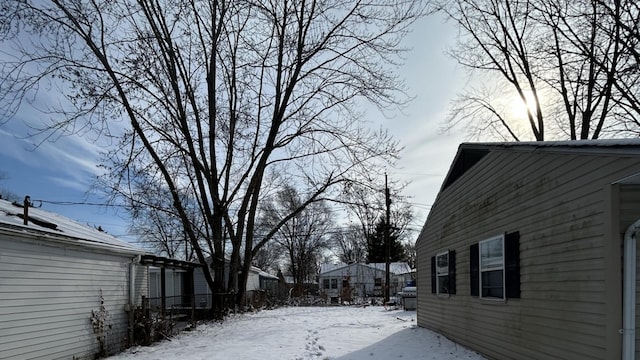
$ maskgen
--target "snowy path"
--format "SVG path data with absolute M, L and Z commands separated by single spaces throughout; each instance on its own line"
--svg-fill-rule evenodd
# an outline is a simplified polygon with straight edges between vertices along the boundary
M 416 312 L 399 310 L 387 311 L 382 307 L 290 307 L 229 317 L 225 322 L 198 326 L 197 330 L 151 346 L 133 348 L 108 360 L 123 360 L 127 359 L 146 360 L 174 359 L 187 360 L 213 359 L 312 360 L 430 359 L 446 360 L 455 359 L 480 360 L 484 358 L 474 352 L 462 347 L 431 331 L 416 326 Z

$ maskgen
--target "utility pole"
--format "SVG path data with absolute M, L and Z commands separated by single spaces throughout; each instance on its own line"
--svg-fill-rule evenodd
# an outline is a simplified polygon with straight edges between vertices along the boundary
M 386 304 L 389 302 L 390 298 L 389 292 L 390 288 L 390 206 L 391 204 L 389 188 L 388 187 L 387 175 L 385 172 L 385 192 L 386 214 L 385 227 L 384 231 L 385 251 L 385 286 L 384 303 Z

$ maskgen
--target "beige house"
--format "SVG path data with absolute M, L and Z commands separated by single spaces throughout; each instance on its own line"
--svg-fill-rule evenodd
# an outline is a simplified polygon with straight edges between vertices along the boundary
M 467 143 L 461 145 L 417 241 L 418 277 L 418 324 L 438 332 L 493 359 L 639 359 L 637 301 L 635 233 L 640 231 L 640 151 L 640 139 L 629 140 L 613 140 L 513 143 Z

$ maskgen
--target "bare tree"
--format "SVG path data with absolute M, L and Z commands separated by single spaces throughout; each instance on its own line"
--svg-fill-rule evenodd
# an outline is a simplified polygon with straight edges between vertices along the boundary
M 365 253 L 364 259 L 370 259 L 369 251 L 377 246 L 370 242 L 375 239 L 379 240 L 381 223 L 385 223 L 386 206 L 383 190 L 383 185 L 375 183 L 372 178 L 369 182 L 350 183 L 345 187 L 342 199 L 347 206 L 349 216 L 355 225 L 351 227 L 351 230 L 359 229 L 358 233 L 359 241 L 351 241 L 345 244 L 343 240 L 338 239 L 338 245 L 350 251 L 348 248 L 357 244 L 364 248 L 358 250 Z M 414 234 L 410 231 L 410 224 L 413 219 L 413 211 L 406 197 L 401 194 L 405 185 L 392 180 L 389 186 L 391 202 L 390 213 L 390 225 L 394 238 L 403 244 L 411 240 Z M 339 257 L 344 257 L 344 250 L 339 250 Z
M 171 205 L 171 198 L 166 196 L 167 192 L 163 185 L 150 179 L 143 174 L 139 174 L 128 184 L 138 196 L 134 199 L 127 199 L 129 204 L 128 210 L 131 216 L 130 232 L 136 236 L 156 253 L 170 258 L 194 261 L 194 252 L 185 232 L 185 227 Z M 196 229 L 201 229 L 201 224 L 196 223 L 199 218 L 193 215 L 195 209 L 191 205 L 188 215 L 192 222 L 191 226 Z M 183 203 L 188 204 L 190 200 L 183 194 Z M 209 253 L 204 243 L 200 245 L 205 247 L 204 253 Z M 119 196 L 125 197 L 128 193 L 123 193 Z
M 416 269 L 417 264 L 416 261 L 417 253 L 415 243 L 415 239 L 408 241 L 404 243 L 405 255 L 405 259 L 407 263 L 410 267 L 412 269 Z
M 453 107 L 449 121 L 449 127 L 464 121 L 475 135 L 483 134 L 502 139 L 519 140 L 543 140 L 555 138 L 595 139 L 605 134 L 610 135 L 638 133 L 640 115 L 638 98 L 640 69 L 632 66 L 635 62 L 630 49 L 637 41 L 632 33 L 637 32 L 638 8 L 630 0 L 617 2 L 550 0 L 521 1 L 517 0 L 459 0 L 452 2 L 439 2 L 436 8 L 458 24 L 460 31 L 458 45 L 450 52 L 457 61 L 474 72 L 486 75 L 492 86 L 483 86 L 461 94 Z M 509 93 L 517 95 L 523 105 L 523 114 L 513 114 L 514 102 L 504 100 Z
M 257 267 L 263 270 L 271 272 L 272 274 L 276 274 L 281 268 L 281 263 L 283 259 L 282 249 L 277 242 L 272 241 L 267 243 L 258 250 L 254 256 L 252 265 Z
M 144 197 L 128 185 L 138 173 L 163 184 L 199 262 L 204 264 L 207 248 L 212 256 L 212 272 L 207 268 L 204 275 L 215 294 L 237 289 L 237 302 L 241 305 L 252 258 L 284 225 L 311 204 L 333 196 L 335 187 L 396 159 L 397 146 L 385 133 L 368 130 L 359 120 L 358 102 L 365 99 L 386 110 L 405 102 L 402 83 L 392 70 L 399 64 L 400 41 L 412 23 L 425 12 L 420 0 L 329 1 L 119 0 L 66 1 L 4 0 L 0 5 L 0 37 L 3 47 L 1 102 L 5 115 L 12 115 L 40 89 L 52 86 L 60 90 L 59 108 L 46 108 L 52 122 L 42 130 L 46 134 L 92 132 L 115 137 L 118 146 L 108 153 L 107 178 L 111 188 L 134 203 Z M 286 183 L 294 183 L 306 197 L 264 236 L 256 237 L 256 217 L 265 195 Z M 230 258 L 228 289 L 225 285 L 224 256 Z M 194 227 L 193 215 L 198 217 L 201 228 Z
M 338 231 L 337 231 L 332 234 L 332 248 L 334 253 L 340 261 L 347 264 L 365 262 L 367 258 L 367 238 L 363 237 L 360 226 L 354 225 L 350 225 Z
M 329 249 L 330 245 L 331 232 L 335 227 L 331 212 L 324 202 L 316 202 L 307 206 L 285 222 L 274 236 L 275 240 L 287 259 L 286 265 L 294 280 L 294 294 L 298 296 L 302 295 L 305 283 L 317 274 L 317 265 L 324 252 Z M 301 207 L 304 197 L 300 196 L 295 188 L 288 186 L 277 194 L 276 198 L 265 207 L 263 221 L 270 224 L 272 228 L 284 218 Z
M 20 197 L 14 192 L 8 189 L 4 188 L 0 188 L 0 199 L 3 199 L 9 201 L 19 201 Z M 10 177 L 8 173 L 4 171 L 0 171 L 0 181 L 6 180 L 10 178 Z

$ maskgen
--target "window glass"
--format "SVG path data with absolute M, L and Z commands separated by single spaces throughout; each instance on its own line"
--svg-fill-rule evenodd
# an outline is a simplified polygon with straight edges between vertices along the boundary
M 442 294 L 449 294 L 449 253 L 445 252 L 437 255 L 436 258 L 437 293 Z
M 330 283 L 329 279 L 323 279 L 323 288 L 325 289 L 329 289 L 330 287 Z
M 479 244 L 480 281 L 481 295 L 482 298 L 495 298 L 504 299 L 504 242 L 502 236 L 492 238 L 482 241 Z
M 502 237 L 499 237 L 487 240 L 480 243 L 480 265 L 482 270 L 487 270 L 499 268 L 503 268 L 503 244 Z
M 503 273 L 501 269 L 496 271 L 488 271 L 482 272 L 482 297 L 503 298 Z
M 337 289 L 337 279 L 331 279 L 331 289 Z
M 437 269 L 437 275 L 447 275 L 448 273 L 449 265 L 448 252 L 440 254 L 436 257 L 437 266 L 436 271 Z

